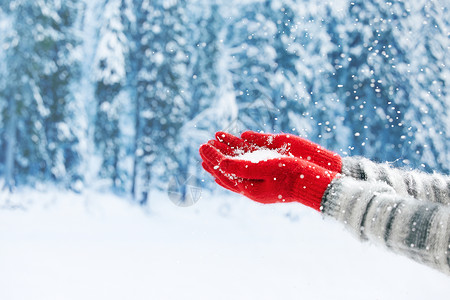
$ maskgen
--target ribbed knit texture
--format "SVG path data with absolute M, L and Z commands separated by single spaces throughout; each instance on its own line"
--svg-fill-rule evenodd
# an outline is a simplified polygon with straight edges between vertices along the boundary
M 385 182 L 395 190 L 397 194 L 405 196 L 411 196 L 415 198 L 446 205 L 450 205 L 450 177 L 439 174 L 429 174 L 417 171 L 407 171 L 395 168 L 386 163 L 381 164 L 375 163 L 365 158 L 359 157 L 343 157 L 342 174 L 361 180 L 372 182 L 377 181 Z
M 330 183 L 338 174 L 335 172 L 325 170 L 317 166 L 316 168 L 318 169 L 313 176 L 308 175 L 297 179 L 297 184 L 295 184 L 292 191 L 292 196 L 289 198 L 297 199 L 297 201 L 318 211 L 320 211 L 321 204 L 323 196 L 328 187 Z M 321 175 L 314 175 L 319 174 Z
M 349 176 L 344 176 L 333 180 L 323 197 L 321 209 L 324 214 L 332 217 L 341 222 L 360 239 L 367 240 L 384 245 L 392 251 L 406 256 L 450 275 L 450 207 L 438 203 L 448 203 L 448 199 L 431 197 L 430 201 L 414 198 L 407 193 L 399 193 L 391 186 L 385 182 L 369 180 L 368 181 L 358 180 Z M 422 194 L 421 187 L 426 187 L 430 179 L 425 175 L 423 183 L 420 176 L 415 173 L 407 176 L 412 176 L 418 185 L 414 190 Z M 399 174 L 407 174 L 396 171 L 388 172 L 390 182 L 400 182 Z M 371 169 L 368 178 L 377 173 L 375 169 Z M 441 175 L 439 180 L 445 181 L 447 177 Z

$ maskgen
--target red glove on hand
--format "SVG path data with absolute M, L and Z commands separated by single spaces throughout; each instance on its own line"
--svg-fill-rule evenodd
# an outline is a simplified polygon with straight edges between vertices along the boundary
M 234 156 L 243 152 L 251 152 L 259 148 L 265 148 L 277 151 L 282 154 L 292 155 L 298 158 L 304 159 L 329 170 L 340 173 L 342 168 L 342 158 L 337 154 L 324 148 L 319 145 L 307 140 L 291 134 L 266 134 L 250 131 L 243 132 L 240 139 L 228 133 L 220 132 L 216 132 L 216 141 L 209 141 L 209 143 L 226 155 Z
M 319 210 L 323 195 L 329 184 L 337 174 L 337 172 L 325 169 L 309 161 L 294 157 L 283 157 L 270 159 L 256 163 L 224 155 L 222 152 L 227 151 L 233 155 L 234 149 L 230 148 L 222 147 L 220 151 L 209 143 L 200 146 L 200 154 L 203 160 L 203 167 L 216 178 L 216 182 L 220 185 L 232 191 L 242 194 L 255 201 L 262 203 L 291 202 L 295 201 Z M 243 144 L 239 150 L 249 146 L 252 150 L 251 145 Z

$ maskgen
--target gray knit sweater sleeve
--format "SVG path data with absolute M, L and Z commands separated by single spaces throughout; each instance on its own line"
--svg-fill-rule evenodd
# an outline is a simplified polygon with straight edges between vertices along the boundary
M 408 196 L 400 195 L 390 186 L 384 182 L 373 182 L 357 180 L 348 176 L 343 176 L 333 180 L 323 197 L 321 210 L 324 214 L 332 217 L 345 224 L 348 229 L 361 239 L 383 244 L 392 251 L 409 257 L 424 264 L 428 265 L 450 275 L 450 206 L 424 201 Z
M 409 171 L 393 168 L 388 163 L 375 163 L 365 158 L 359 157 L 345 157 L 343 160 L 342 174 L 361 180 L 372 182 L 377 181 L 383 181 L 393 188 L 399 195 L 406 196 L 411 196 L 417 199 L 438 203 L 450 206 L 450 177 L 439 174 L 431 174 L 415 171 Z

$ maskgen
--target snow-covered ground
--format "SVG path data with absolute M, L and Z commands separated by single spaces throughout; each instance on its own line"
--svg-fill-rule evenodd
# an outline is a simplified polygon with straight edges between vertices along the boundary
M 295 204 L 261 205 L 231 194 L 205 194 L 196 205 L 186 208 L 174 206 L 165 193 L 155 193 L 148 209 L 144 210 L 112 194 L 97 192 L 86 192 L 80 195 L 54 190 L 43 192 L 24 190 L 14 194 L 13 202 L 18 205 L 17 209 L 0 209 L 0 299 L 271 299 L 448 299 L 450 292 L 450 278 L 433 270 L 373 245 L 359 242 L 334 221 L 322 218 L 318 213 Z

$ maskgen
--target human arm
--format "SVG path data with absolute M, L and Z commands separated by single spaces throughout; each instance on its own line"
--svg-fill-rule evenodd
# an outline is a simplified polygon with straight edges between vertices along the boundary
M 437 203 L 450 206 L 450 177 L 439 173 L 429 174 L 417 171 L 408 171 L 392 167 L 386 163 L 376 163 L 368 159 L 361 157 L 344 157 L 342 160 L 342 168 L 341 173 L 359 180 L 374 182 L 375 181 L 381 181 L 386 183 L 390 186 L 400 195 L 405 196 L 410 196 L 425 201 Z
M 200 150 L 204 168 L 215 177 L 218 184 L 234 192 L 242 194 L 259 203 L 298 202 L 311 207 L 339 221 L 360 238 L 385 245 L 392 251 L 406 256 L 450 275 L 450 258 L 449 254 L 450 240 L 450 207 L 441 204 L 423 201 L 407 195 L 400 195 L 384 181 L 363 181 L 327 170 L 308 161 L 293 157 L 288 157 L 260 162 L 255 164 L 225 155 L 211 144 L 203 145 Z
M 227 133 L 219 132 L 216 135 L 216 140 L 213 144 L 222 151 L 230 155 L 239 150 L 252 151 L 258 147 L 262 147 L 272 149 L 304 159 L 323 167 L 359 180 L 374 182 L 375 181 L 381 181 L 385 182 L 393 188 L 399 194 L 405 196 L 411 196 L 420 200 L 450 205 L 450 177 L 445 175 L 437 174 L 431 174 L 415 171 L 408 171 L 392 167 L 386 163 L 376 163 L 368 159 L 361 157 L 343 157 L 318 145 L 300 137 L 290 134 L 271 134 L 246 131 L 239 138 Z
M 392 187 L 383 182 L 371 182 L 356 180 L 348 176 L 343 176 L 332 181 L 322 199 L 321 210 L 324 215 L 330 216 L 340 222 L 360 239 L 374 242 L 385 246 L 392 251 L 406 256 L 450 275 L 450 207 L 435 203 L 421 201 L 412 197 L 397 194 Z

